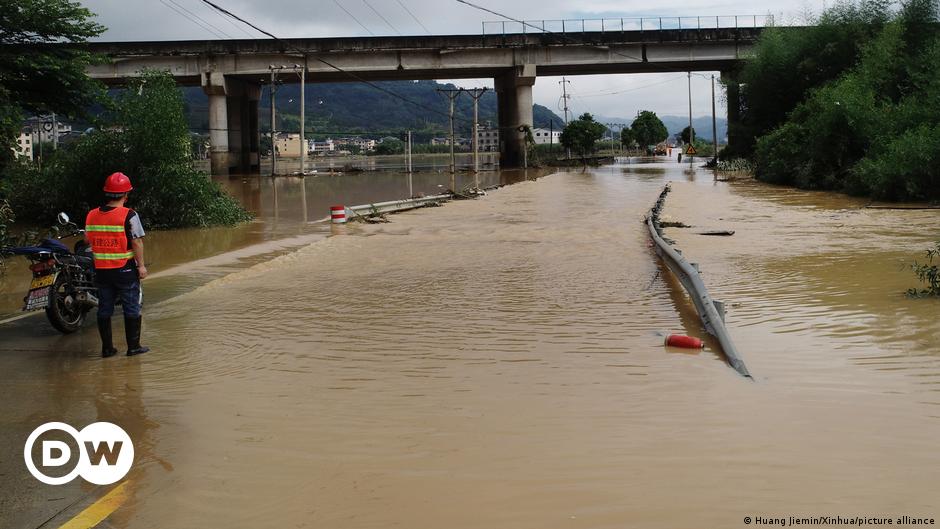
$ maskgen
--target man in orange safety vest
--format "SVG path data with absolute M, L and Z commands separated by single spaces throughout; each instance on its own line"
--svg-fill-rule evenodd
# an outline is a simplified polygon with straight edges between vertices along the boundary
M 149 348 L 142 346 L 140 342 L 142 320 L 141 313 L 141 295 L 140 280 L 146 278 L 148 273 L 144 261 L 144 251 L 143 238 L 145 234 L 139 217 L 135 211 L 125 206 L 129 192 L 133 189 L 129 177 L 119 172 L 108 176 L 104 186 L 107 204 L 91 210 L 86 217 L 85 235 L 94 255 L 95 276 L 99 302 L 97 318 L 98 329 L 102 342 L 102 356 L 106 358 L 117 354 L 117 349 L 113 346 L 111 320 L 118 298 L 122 304 L 128 357 L 147 352 Z

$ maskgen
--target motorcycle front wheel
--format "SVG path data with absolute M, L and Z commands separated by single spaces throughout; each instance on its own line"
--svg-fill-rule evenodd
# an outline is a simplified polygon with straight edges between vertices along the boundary
M 75 300 L 75 293 L 69 284 L 65 274 L 60 274 L 55 281 L 49 294 L 49 304 L 46 309 L 46 315 L 53 327 L 64 334 L 74 333 L 82 327 L 87 311 Z

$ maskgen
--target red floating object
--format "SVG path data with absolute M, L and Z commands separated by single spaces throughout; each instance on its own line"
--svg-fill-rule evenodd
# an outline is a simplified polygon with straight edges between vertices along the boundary
M 687 348 L 704 348 L 704 344 L 701 339 L 689 336 L 673 334 L 666 336 L 665 345 L 674 347 Z

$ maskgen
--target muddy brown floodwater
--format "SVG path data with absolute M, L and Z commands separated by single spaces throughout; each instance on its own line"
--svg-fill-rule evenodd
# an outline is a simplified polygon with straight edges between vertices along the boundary
M 915 278 L 902 267 L 939 236 L 937 211 L 866 210 L 863 202 L 834 195 L 793 191 L 749 182 L 714 182 L 712 173 L 670 163 L 629 162 L 598 169 L 555 174 L 493 191 L 486 198 L 396 215 L 388 225 L 349 225 L 273 253 L 258 252 L 242 265 L 206 262 L 199 267 L 222 269 L 197 281 L 169 280 L 186 269 L 165 269 L 165 286 L 145 309 L 147 341 L 154 351 L 140 357 L 99 360 L 94 328 L 65 338 L 44 335 L 32 339 L 29 352 L 7 345 L 21 338 L 0 326 L 5 426 L 26 432 L 47 419 L 79 424 L 108 419 L 126 428 L 138 449 L 126 503 L 107 520 L 109 527 L 310 527 L 511 528 L 742 527 L 747 516 L 940 516 L 940 302 L 904 298 Z M 714 297 L 727 302 L 728 327 L 756 381 L 740 378 L 713 348 L 693 352 L 663 347 L 663 332 L 703 334 L 689 303 L 652 252 L 642 219 L 666 181 L 676 181 L 665 214 L 696 227 L 667 232 L 699 264 Z M 7 498 L 43 495 L 19 465 L 3 463 Z M 735 229 L 733 237 L 704 237 L 697 229 Z M 15 503 L 24 512 L 38 508 L 23 498 Z M 28 398 L 34 401 L 24 412 L 11 404 Z

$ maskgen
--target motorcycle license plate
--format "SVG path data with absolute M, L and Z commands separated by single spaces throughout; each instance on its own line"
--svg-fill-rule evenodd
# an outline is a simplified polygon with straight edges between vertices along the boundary
M 26 303 L 23 310 L 28 311 L 43 309 L 48 306 L 51 289 L 57 274 L 50 274 L 40 277 L 34 278 L 31 283 L 29 292 L 27 296 Z

